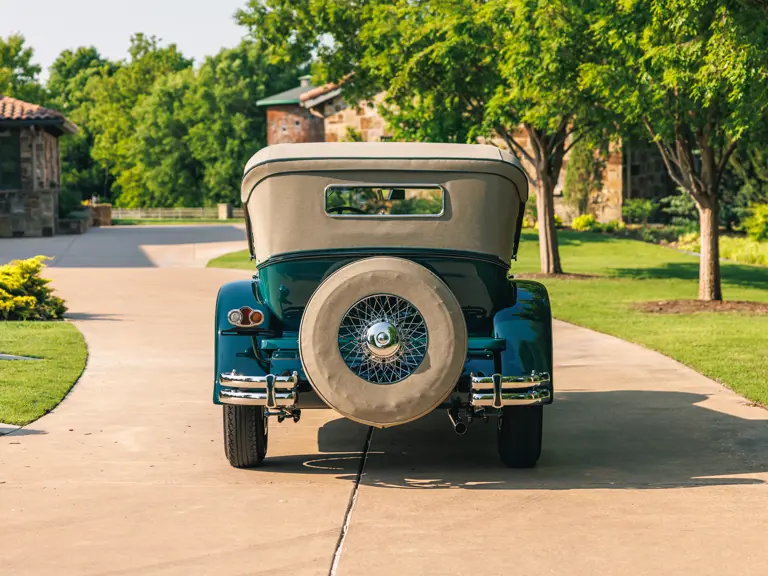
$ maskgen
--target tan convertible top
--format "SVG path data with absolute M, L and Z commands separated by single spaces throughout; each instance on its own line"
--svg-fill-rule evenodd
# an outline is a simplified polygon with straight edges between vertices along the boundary
M 508 153 L 490 145 L 414 143 L 323 143 L 279 144 L 262 149 L 247 162 L 242 187 L 242 200 L 248 212 L 256 261 L 262 262 L 274 255 L 290 252 L 339 248 L 378 247 L 408 247 L 465 250 L 495 255 L 506 261 L 511 257 L 520 211 L 528 196 L 528 182 L 518 160 Z M 445 189 L 445 210 L 441 216 L 360 218 L 349 215 L 339 218 L 326 214 L 324 192 L 327 185 L 350 183 L 385 184 L 437 184 Z

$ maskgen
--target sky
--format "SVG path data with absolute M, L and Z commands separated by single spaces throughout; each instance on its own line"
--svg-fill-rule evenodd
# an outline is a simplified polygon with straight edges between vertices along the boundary
M 47 78 L 47 69 L 63 49 L 94 45 L 104 56 L 114 60 L 126 58 L 131 35 L 140 32 L 161 38 L 164 44 L 176 43 L 183 54 L 194 59 L 198 65 L 205 56 L 214 54 L 222 48 L 237 46 L 246 29 L 236 25 L 232 17 L 236 10 L 245 6 L 247 0 L 26 0 L 0 0 L 0 36 L 4 37 L 17 32 L 25 36 L 26 43 L 35 49 L 35 62 L 43 66 L 43 79 Z

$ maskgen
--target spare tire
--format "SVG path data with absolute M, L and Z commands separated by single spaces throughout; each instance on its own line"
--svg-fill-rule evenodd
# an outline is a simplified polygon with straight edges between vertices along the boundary
M 412 261 L 389 257 L 375 257 L 357 261 L 341 268 L 324 280 L 311 297 L 303 314 L 299 336 L 300 354 L 305 373 L 317 394 L 331 407 L 352 420 L 379 427 L 388 427 L 412 421 L 430 412 L 451 393 L 463 370 L 467 348 L 466 326 L 460 305 L 447 285 L 432 272 Z

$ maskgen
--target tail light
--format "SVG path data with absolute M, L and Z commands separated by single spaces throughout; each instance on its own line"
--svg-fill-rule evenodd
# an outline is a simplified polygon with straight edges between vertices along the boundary
M 245 306 L 238 309 L 230 310 L 227 316 L 229 322 L 235 326 L 240 327 L 255 327 L 261 325 L 265 319 L 264 313 L 260 310 Z

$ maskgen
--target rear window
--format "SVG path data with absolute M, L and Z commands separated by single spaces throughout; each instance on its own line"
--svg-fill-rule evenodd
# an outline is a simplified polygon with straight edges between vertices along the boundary
M 439 185 L 405 185 L 401 184 L 387 185 L 367 185 L 353 184 L 351 185 L 329 185 L 325 191 L 325 211 L 331 216 L 359 216 L 376 217 L 386 216 L 397 217 L 420 216 L 441 216 L 444 208 L 444 189 Z

